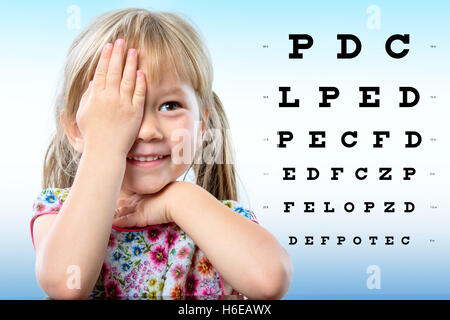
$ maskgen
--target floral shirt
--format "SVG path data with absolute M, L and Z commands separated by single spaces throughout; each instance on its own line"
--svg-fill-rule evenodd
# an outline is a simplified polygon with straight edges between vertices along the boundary
M 117 227 L 113 225 L 110 236 L 105 258 L 99 277 L 90 297 L 96 299 L 220 299 L 225 295 L 235 295 L 240 298 L 244 298 L 240 293 L 231 288 L 224 288 L 221 276 L 215 269 L 203 252 L 198 248 L 190 237 L 174 223 L 168 223 L 130 230 Z M 30 224 L 31 236 L 34 246 L 33 231 L 33 224 L 36 218 L 45 214 L 57 214 L 69 193 L 70 188 L 49 188 L 42 191 L 33 204 L 33 212 Z M 258 223 L 254 212 L 240 206 L 238 202 L 231 200 L 220 200 L 223 204 L 229 207 L 232 211 Z

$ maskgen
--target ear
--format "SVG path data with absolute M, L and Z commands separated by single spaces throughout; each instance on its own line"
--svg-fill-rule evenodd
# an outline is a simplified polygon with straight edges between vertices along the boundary
M 76 123 L 76 121 L 70 122 L 65 119 L 65 116 L 63 111 L 61 114 L 60 112 L 60 121 L 64 129 L 66 135 L 69 141 L 72 146 L 77 152 L 82 153 L 84 149 L 84 141 L 81 133 Z

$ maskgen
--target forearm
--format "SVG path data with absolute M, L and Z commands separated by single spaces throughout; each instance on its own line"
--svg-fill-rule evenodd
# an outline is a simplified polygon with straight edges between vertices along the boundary
M 68 278 L 67 268 L 72 265 L 79 267 L 80 273 L 80 296 L 88 295 L 93 288 L 98 277 L 103 263 L 111 229 L 115 206 L 120 190 L 126 165 L 126 158 L 94 150 L 87 150 L 83 154 L 72 186 L 68 196 L 50 229 L 37 255 L 37 261 L 39 268 L 46 278 L 51 277 L 49 281 L 60 288 L 65 285 Z
M 186 183 L 177 191 L 177 199 L 173 203 L 171 210 L 171 217 L 176 224 L 189 235 L 205 254 L 212 264 L 227 282 L 235 289 L 250 298 L 281 298 L 288 289 L 291 276 L 291 263 L 289 255 L 269 232 L 257 224 L 233 212 L 209 193 L 197 185 Z

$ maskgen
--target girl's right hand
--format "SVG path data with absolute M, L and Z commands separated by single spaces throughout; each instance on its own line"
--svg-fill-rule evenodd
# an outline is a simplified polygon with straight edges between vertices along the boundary
M 143 195 L 137 194 L 118 200 L 116 206 L 115 212 L 113 220 L 113 225 L 123 228 L 127 228 L 144 227 L 152 225 L 164 224 L 174 222 L 172 215 L 173 210 L 171 204 L 180 193 L 192 192 L 189 188 L 193 185 L 187 182 L 179 181 L 172 181 L 159 191 L 152 194 L 145 194 Z
M 142 119 L 146 93 L 146 85 L 144 73 L 137 69 L 137 51 L 132 48 L 128 50 L 125 67 L 123 67 L 124 39 L 117 39 L 114 44 L 108 43 L 103 49 L 92 81 L 80 100 L 80 105 L 76 117 L 76 121 L 84 141 L 84 150 L 91 148 L 102 151 L 108 152 L 115 151 L 125 158 L 135 141 Z

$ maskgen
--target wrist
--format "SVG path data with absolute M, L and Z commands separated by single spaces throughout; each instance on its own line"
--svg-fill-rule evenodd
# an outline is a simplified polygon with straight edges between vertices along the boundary
M 111 161 L 122 161 L 126 163 L 126 159 L 127 155 L 121 152 L 116 151 L 115 149 L 109 148 L 105 148 L 93 145 L 85 145 L 83 150 L 82 155 L 83 156 L 89 155 L 89 157 L 96 157 L 100 159 L 111 159 Z
M 100 149 L 91 149 L 85 148 L 80 159 L 80 163 L 83 163 L 83 167 L 88 166 L 91 170 L 97 172 L 99 175 L 102 172 L 109 175 L 119 174 L 122 178 L 126 168 L 126 157 L 122 156 L 119 154 L 112 152 L 107 152 Z
M 198 185 L 185 181 L 175 181 L 171 183 L 171 200 L 172 201 L 168 201 L 167 212 L 167 217 L 170 222 L 177 222 L 179 213 L 184 211 L 183 209 L 186 205 L 192 201 L 194 193 L 198 192 L 198 188 L 202 189 Z

